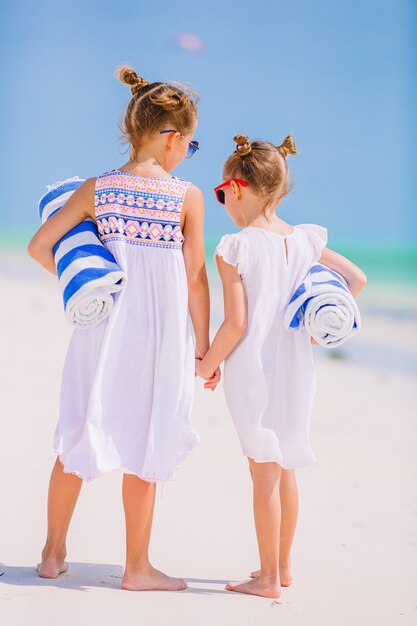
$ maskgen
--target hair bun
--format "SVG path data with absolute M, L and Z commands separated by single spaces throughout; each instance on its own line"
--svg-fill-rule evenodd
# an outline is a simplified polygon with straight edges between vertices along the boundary
M 157 104 L 167 111 L 171 111 L 180 112 L 184 110 L 189 104 L 189 99 L 186 93 L 174 89 L 165 93 L 156 95 L 152 98 L 155 104 Z
M 252 148 L 247 135 L 239 134 L 233 138 L 233 141 L 237 144 L 236 151 L 239 155 L 240 156 L 245 156 L 251 152 Z
M 145 79 L 139 76 L 134 69 L 126 65 L 122 65 L 117 68 L 115 73 L 118 78 L 124 83 L 130 85 L 131 89 L 132 95 L 134 95 L 143 88 L 149 84 Z
M 281 145 L 277 146 L 277 149 L 282 155 L 285 159 L 288 155 L 289 154 L 293 154 L 293 155 L 297 154 L 297 152 L 295 144 L 293 139 L 291 135 L 287 135 L 283 141 Z

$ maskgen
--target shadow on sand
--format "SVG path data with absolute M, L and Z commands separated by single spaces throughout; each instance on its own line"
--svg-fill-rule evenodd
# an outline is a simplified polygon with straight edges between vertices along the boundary
M 67 572 L 59 575 L 56 579 L 41 578 L 37 575 L 36 566 L 12 566 L 0 563 L 0 584 L 37 587 L 56 587 L 62 589 L 75 589 L 81 591 L 88 591 L 95 587 L 107 587 L 117 591 L 121 590 L 120 586 L 124 567 L 112 564 L 100 564 L 84 562 L 68 562 L 69 568 Z M 183 593 L 220 594 L 237 595 L 222 589 L 216 589 L 204 587 L 189 586 Z M 188 578 L 183 577 L 187 584 L 197 583 L 203 585 L 224 585 L 229 581 L 217 579 Z

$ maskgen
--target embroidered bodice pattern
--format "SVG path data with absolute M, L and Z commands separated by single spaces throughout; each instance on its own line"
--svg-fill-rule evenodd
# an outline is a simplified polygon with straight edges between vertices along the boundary
M 163 178 L 153 178 L 143 177 L 116 170 L 97 176 L 95 190 L 95 211 L 99 237 L 102 242 L 120 240 L 128 243 L 167 248 L 181 248 L 184 238 L 181 230 L 180 219 L 182 206 L 189 182 L 177 177 Z

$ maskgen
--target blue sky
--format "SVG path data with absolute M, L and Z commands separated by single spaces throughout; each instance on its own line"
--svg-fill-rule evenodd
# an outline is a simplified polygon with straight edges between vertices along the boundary
M 118 122 L 131 92 L 114 78 L 115 67 L 126 61 L 148 80 L 178 80 L 189 83 L 201 96 L 199 128 L 196 136 L 203 148 L 192 160 L 184 162 L 174 173 L 197 183 L 206 195 L 207 235 L 216 235 L 236 229 L 214 197 L 212 189 L 221 180 L 222 163 L 234 146 L 231 138 L 239 132 L 278 143 L 290 131 L 301 154 L 288 160 L 296 188 L 280 207 L 279 215 L 290 223 L 314 222 L 328 226 L 329 240 L 384 244 L 404 244 L 417 240 L 414 170 L 415 108 L 415 10 L 410 0 L 292 1 L 195 3 L 187 0 L 142 2 L 97 0 L 86 2 L 5 0 L 0 6 L 3 101 L 1 122 L 2 144 L 3 201 L 0 208 L 3 227 L 26 232 L 37 229 L 36 203 L 48 183 L 75 175 L 89 177 L 125 163 Z M 173 44 L 173 38 L 180 32 L 194 32 L 205 42 L 203 52 L 193 54 Z

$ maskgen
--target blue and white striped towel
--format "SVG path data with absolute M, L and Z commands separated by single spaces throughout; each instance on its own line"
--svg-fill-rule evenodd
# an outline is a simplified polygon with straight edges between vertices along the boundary
M 323 347 L 332 348 L 341 345 L 361 328 L 360 314 L 355 299 L 348 289 L 347 282 L 340 274 L 321 264 L 317 263 L 312 266 L 304 280 L 298 287 L 292 296 L 287 306 L 284 316 L 284 323 L 287 329 L 296 331 L 303 325 L 309 334 Z
M 121 290 L 127 281 L 127 277 L 117 264 L 113 255 L 99 240 L 97 226 L 93 219 L 87 218 L 72 229 L 54 245 L 53 251 L 60 288 L 62 293 L 66 318 L 73 325 L 81 329 L 87 329 L 96 326 L 105 320 L 113 307 L 113 294 Z M 48 190 L 39 201 L 39 211 L 42 224 L 62 207 L 71 195 L 84 182 L 78 176 L 46 186 Z

